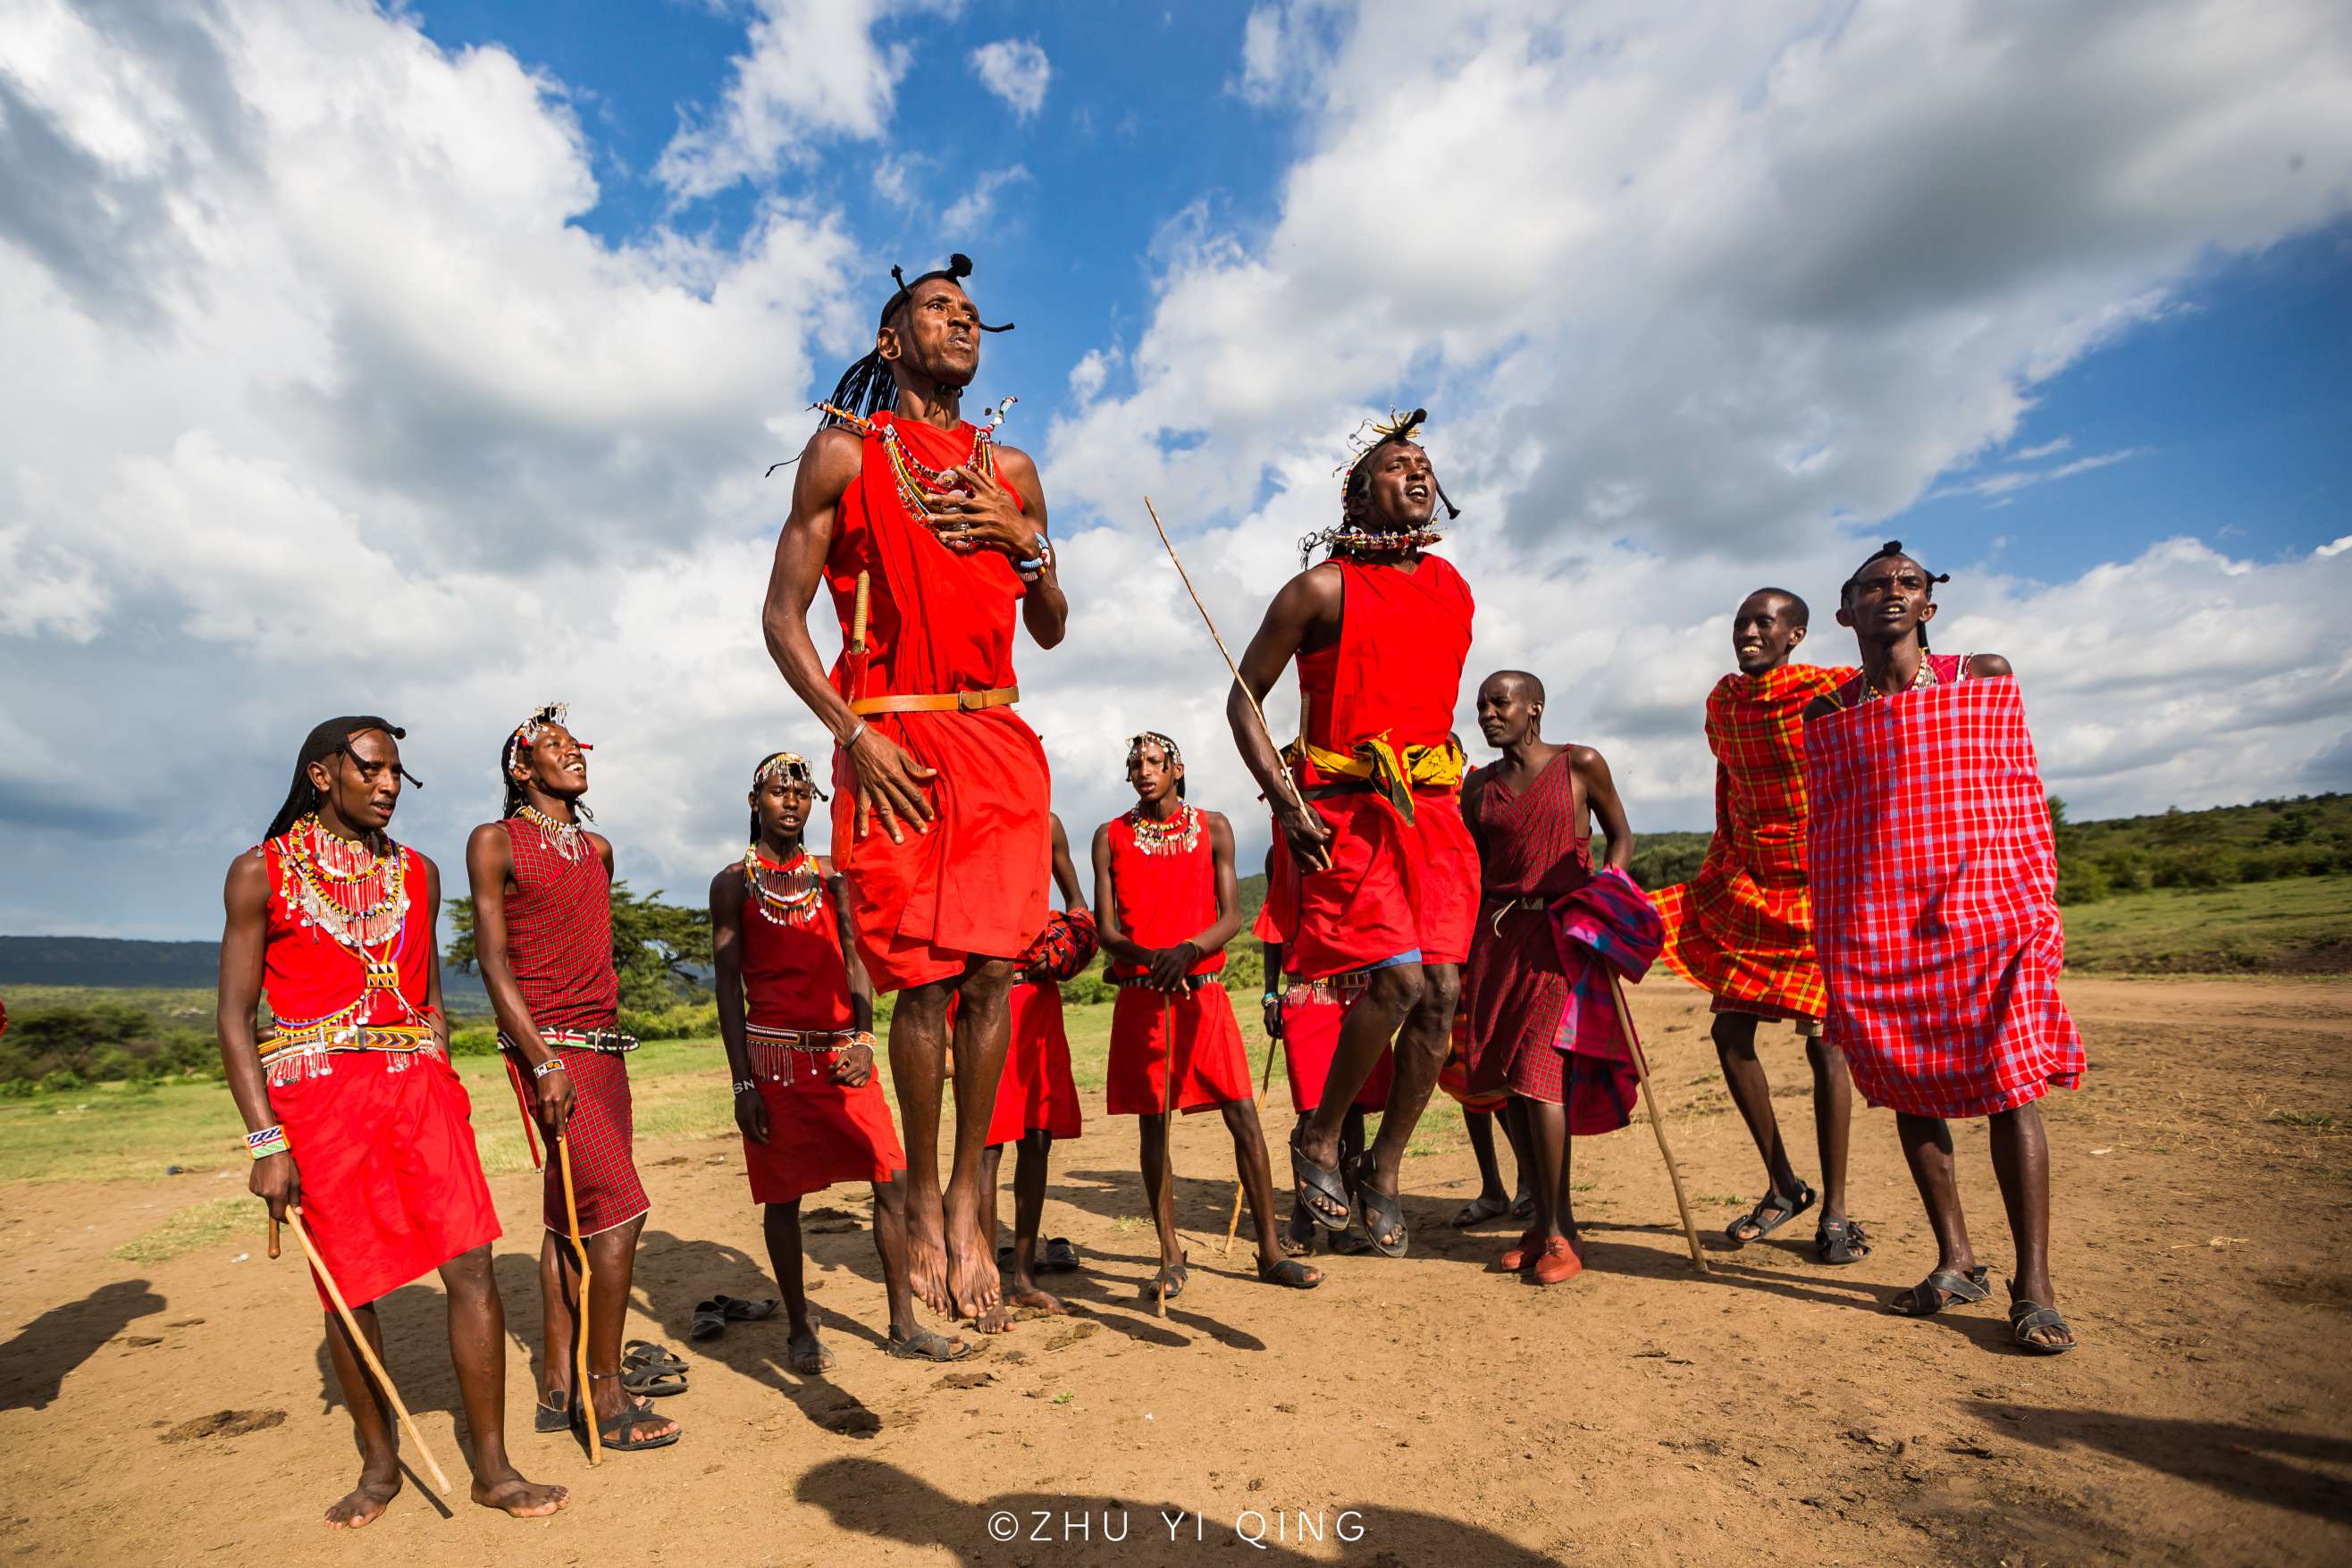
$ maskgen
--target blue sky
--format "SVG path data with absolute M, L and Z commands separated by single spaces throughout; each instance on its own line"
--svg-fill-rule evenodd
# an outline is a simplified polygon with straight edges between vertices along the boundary
M 1024 698 L 1074 828 L 1120 809 L 1120 737 L 1148 726 L 1185 740 L 1196 797 L 1227 809 L 1253 861 L 1266 829 L 1220 729 L 1222 668 L 1140 515 L 1153 494 L 1227 638 L 1238 642 L 1328 513 L 1347 430 L 1392 404 L 1432 408 L 1431 449 L 1465 515 L 1446 546 L 1480 599 L 1473 668 L 1534 667 L 1552 685 L 1547 733 L 1603 747 L 1639 831 L 1706 826 L 1712 774 L 1698 720 L 1740 594 L 1772 580 L 1823 602 L 1861 552 L 1899 535 L 1945 570 L 1948 634 L 2018 664 L 2051 784 L 2089 816 L 2352 786 L 2352 641 L 2336 607 L 2352 588 L 2352 12 L 2314 0 L 2230 22 L 2182 0 L 2111 10 L 1790 0 L 1670 7 L 1559 0 L 1126 7 L 879 0 L 580 5 L 245 0 L 172 11 L 31 0 L 45 23 L 0 38 L 0 320 L 15 370 L 0 402 L 0 929 L 187 937 L 213 929 L 222 868 L 267 819 L 300 734 L 325 712 L 391 712 L 428 788 L 404 803 L 398 830 L 448 867 L 496 791 L 484 758 L 533 703 L 565 697 L 598 747 L 595 798 L 636 885 L 698 889 L 735 846 L 743 768 L 776 746 L 822 747 L 760 648 L 754 617 L 786 482 L 758 476 L 805 439 L 806 407 L 866 346 L 892 261 L 918 269 L 968 250 L 983 313 L 1020 328 L 988 342 L 976 402 L 1019 394 L 1006 436 L 1039 457 L 1076 611 L 1064 650 L 1020 656 Z M 122 758 L 121 715 L 175 769 L 168 798 Z M 1835 660 L 1849 645 L 1824 615 L 1811 652 Z

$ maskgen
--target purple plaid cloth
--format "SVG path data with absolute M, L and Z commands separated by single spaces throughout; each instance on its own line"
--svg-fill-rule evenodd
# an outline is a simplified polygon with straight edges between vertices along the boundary
M 1609 867 L 1548 909 L 1559 964 L 1570 988 L 1553 1042 L 1556 1050 L 1630 1064 L 1632 1057 L 1626 1020 L 1620 1017 L 1612 979 L 1612 969 L 1638 982 L 1663 948 L 1664 926 L 1648 895 L 1622 871 Z

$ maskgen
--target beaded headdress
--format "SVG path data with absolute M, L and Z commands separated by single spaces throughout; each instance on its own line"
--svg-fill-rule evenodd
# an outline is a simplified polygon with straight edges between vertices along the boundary
M 541 705 L 509 733 L 501 749 L 500 775 L 507 793 L 502 815 L 515 817 L 525 803 L 523 789 L 514 778 L 514 769 L 519 760 L 551 726 L 568 727 L 568 703 L 551 702 Z M 581 820 L 593 821 L 593 815 L 584 801 L 575 802 L 574 810 Z M 572 737 L 581 751 L 585 752 L 594 749 L 590 743 Z
M 780 751 L 766 758 L 756 767 L 751 788 L 755 793 L 771 779 L 781 777 L 787 780 L 806 785 L 817 800 L 827 800 L 825 792 L 817 787 L 810 766 L 801 755 L 790 751 Z
M 1393 444 L 1416 442 L 1428 415 L 1425 408 L 1417 407 L 1406 415 L 1392 410 L 1388 420 L 1366 419 L 1348 437 L 1350 457 L 1333 470 L 1340 481 L 1341 521 L 1336 526 L 1311 533 L 1299 540 L 1303 566 L 1319 546 L 1339 552 L 1383 552 L 1419 548 L 1436 541 L 1442 535 L 1434 527 L 1402 534 L 1375 534 L 1363 527 L 1357 511 L 1366 494 L 1370 462 L 1382 448 Z M 1451 522 L 1461 514 L 1433 474 L 1433 484 Z
M 1171 770 L 1182 766 L 1182 755 L 1180 747 L 1171 737 L 1160 732 L 1146 730 L 1129 737 L 1126 758 L 1127 768 L 1130 771 L 1142 754 L 1143 747 L 1148 745 L 1157 746 L 1162 750 L 1166 764 Z M 1185 795 L 1185 781 L 1180 778 L 1176 785 L 1178 797 L 1181 800 Z

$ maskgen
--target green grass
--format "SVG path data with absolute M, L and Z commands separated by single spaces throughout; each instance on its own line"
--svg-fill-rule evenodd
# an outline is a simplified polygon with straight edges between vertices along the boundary
M 2300 878 L 2204 890 L 2161 889 L 2068 906 L 2063 910 L 2069 969 L 2100 974 L 2245 973 L 2316 974 L 2352 971 L 2352 875 Z
M 159 1263 L 200 1248 L 226 1241 L 243 1232 L 250 1236 L 261 1230 L 263 1217 L 257 1201 L 247 1193 L 197 1203 L 177 1212 L 162 1224 L 114 1249 L 111 1255 L 117 1259 L 141 1264 Z
M 12 1013 L 53 1006 L 78 1006 L 99 1000 L 129 1004 L 164 1020 L 209 1028 L 216 1009 L 214 988 L 100 987 L 45 984 L 11 984 L 0 988 Z

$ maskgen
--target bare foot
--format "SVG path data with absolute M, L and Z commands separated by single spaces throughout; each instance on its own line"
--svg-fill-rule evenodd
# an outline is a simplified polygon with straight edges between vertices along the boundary
M 936 1198 L 921 1199 L 910 1194 L 906 1206 L 908 1281 L 914 1295 L 935 1312 L 953 1316 L 953 1305 L 949 1294 L 950 1268 L 940 1205 Z
M 1008 1297 L 1011 1305 L 1045 1312 L 1050 1315 L 1069 1315 L 1071 1309 L 1063 1301 L 1039 1287 L 1033 1281 L 1016 1280 Z
M 980 1313 L 974 1320 L 974 1326 L 978 1333 L 992 1335 L 1006 1333 L 1013 1324 L 1006 1310 L 1006 1304 L 1001 1301 L 996 1304 Z
M 568 1490 L 562 1486 L 533 1483 L 510 1469 L 501 1477 L 490 1481 L 478 1476 L 471 1484 L 471 1497 L 477 1504 L 503 1511 L 514 1517 L 541 1517 L 563 1510 L 568 1504 Z
M 836 1358 L 824 1347 L 814 1326 L 810 1325 L 792 1334 L 788 1340 L 788 1364 L 794 1374 L 812 1376 L 820 1375 L 836 1365 Z
M 948 1284 L 953 1297 L 954 1315 L 978 1317 L 998 1305 L 1002 1300 L 1002 1282 L 992 1254 L 982 1243 L 977 1227 L 973 1203 L 969 1197 L 952 1204 L 946 1218 Z
M 350 1493 L 329 1507 L 324 1515 L 324 1521 L 330 1528 L 350 1530 L 363 1528 L 382 1514 L 402 1486 L 398 1472 L 395 1469 L 389 1477 L 373 1478 L 363 1472 L 359 1483 Z

